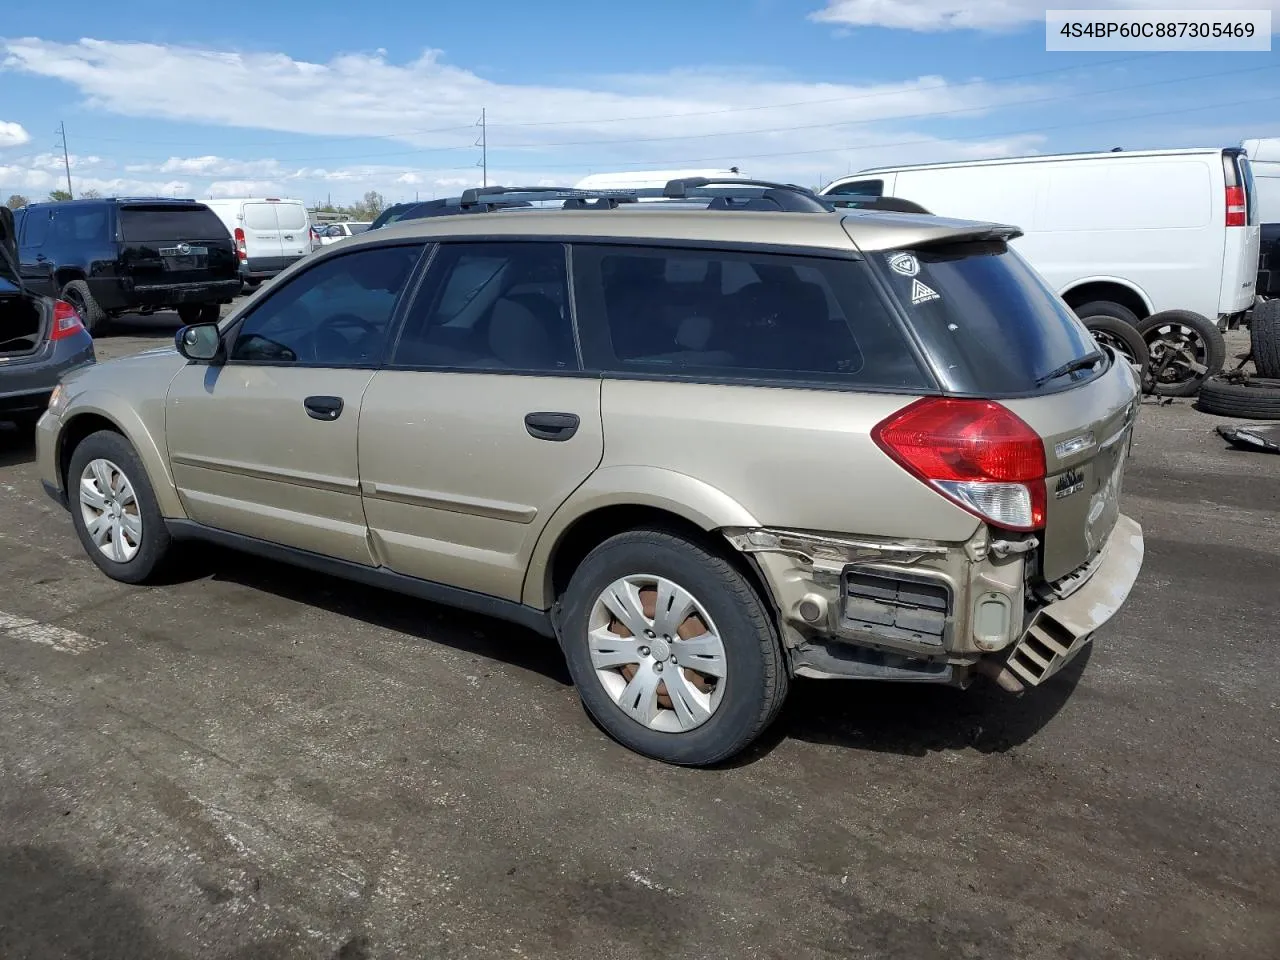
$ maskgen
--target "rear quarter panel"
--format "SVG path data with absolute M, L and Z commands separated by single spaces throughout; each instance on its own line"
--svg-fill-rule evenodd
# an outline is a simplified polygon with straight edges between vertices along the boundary
M 606 380 L 601 395 L 606 448 L 601 468 L 649 465 L 694 478 L 724 495 L 762 525 L 836 533 L 960 542 L 974 533 L 979 521 L 908 475 L 876 446 L 869 435 L 877 423 L 914 400 L 916 396 L 807 389 L 622 380 Z

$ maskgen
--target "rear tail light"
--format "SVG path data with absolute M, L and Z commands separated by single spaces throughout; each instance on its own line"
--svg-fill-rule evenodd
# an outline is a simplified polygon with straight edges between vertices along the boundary
M 50 341 L 58 341 L 69 337 L 84 329 L 81 319 L 74 306 L 63 300 L 54 300 L 53 322 L 49 337 Z
M 1226 226 L 1245 226 L 1247 217 L 1245 192 L 1243 186 L 1229 186 L 1225 188 L 1226 202 L 1226 217 L 1225 222 Z
M 247 250 L 244 229 L 237 227 L 234 231 L 234 239 L 238 259 L 242 261 L 247 260 Z
M 1043 442 L 1033 429 L 1008 409 L 992 401 L 932 397 L 919 400 L 877 425 L 870 434 L 878 447 L 917 478 L 978 517 L 1000 528 L 1024 531 L 1044 528 L 1046 511 L 1046 463 Z

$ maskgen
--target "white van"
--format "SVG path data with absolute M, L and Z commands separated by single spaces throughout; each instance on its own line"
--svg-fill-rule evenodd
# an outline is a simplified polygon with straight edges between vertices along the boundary
M 711 180 L 724 181 L 742 179 L 746 176 L 740 173 L 737 167 L 726 169 L 684 169 L 639 171 L 593 174 L 582 179 L 574 185 L 575 189 L 591 190 L 614 189 L 638 189 L 663 188 L 671 180 L 703 177 Z
M 1062 155 L 868 169 L 833 181 L 820 191 L 825 195 L 870 195 L 907 199 L 940 216 L 1007 223 L 1021 227 L 1025 234 L 1013 244 L 1075 310 L 1102 302 L 1108 314 L 1132 321 L 1169 309 L 1189 310 L 1223 326 L 1238 321 L 1254 302 L 1259 253 L 1257 201 L 1249 160 L 1240 148 L 1204 148 Z
M 1256 186 L 1258 217 L 1261 227 L 1260 259 L 1257 284 L 1257 295 L 1267 298 L 1280 298 L 1280 137 L 1244 140 L 1242 145 L 1250 159 Z
M 309 212 L 302 200 L 274 198 L 230 198 L 205 201 L 206 205 L 216 213 L 226 226 L 234 239 L 240 264 L 241 279 L 252 286 L 276 275 L 313 250 Z

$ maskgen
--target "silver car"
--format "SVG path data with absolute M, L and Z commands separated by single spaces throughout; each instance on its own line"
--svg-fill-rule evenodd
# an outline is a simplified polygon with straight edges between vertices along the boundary
M 1097 344 L 1075 316 L 1008 244 L 1017 228 L 897 213 L 834 210 L 794 187 L 677 185 L 680 208 L 571 195 L 571 209 L 525 209 L 408 221 L 351 238 L 301 262 L 226 320 L 183 328 L 173 349 L 106 363 L 70 377 L 38 426 L 38 460 L 47 490 L 65 503 L 88 555 L 112 578 L 135 583 L 154 577 L 180 540 L 216 542 L 502 618 L 558 639 L 587 710 L 620 743 L 664 761 L 701 766 L 743 750 L 777 716 L 793 677 L 967 684 L 982 675 L 1015 692 L 1040 685 L 1079 653 L 1123 604 L 1142 566 L 1143 534 L 1119 509 L 1121 484 L 1139 401 L 1133 368 Z M 513 631 L 510 643 L 533 643 L 534 632 Z

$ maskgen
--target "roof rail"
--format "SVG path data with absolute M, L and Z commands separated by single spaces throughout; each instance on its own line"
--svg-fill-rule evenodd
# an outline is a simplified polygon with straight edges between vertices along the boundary
M 465 190 L 457 202 L 462 207 L 499 201 L 549 202 L 561 201 L 565 209 L 609 209 L 643 200 L 671 201 L 682 200 L 708 200 L 707 209 L 746 209 L 803 212 L 831 212 L 835 208 L 832 204 L 809 189 L 792 184 L 734 178 L 721 181 L 703 177 L 672 179 L 662 188 L 645 187 L 629 188 L 579 188 L 555 186 L 515 187 L 493 186 Z

